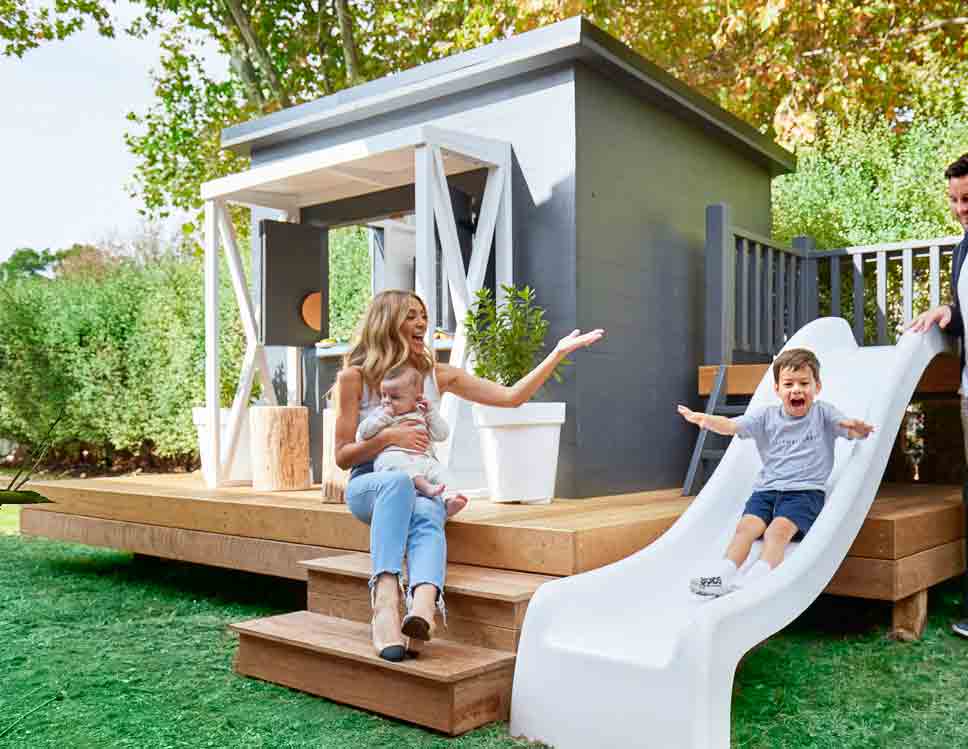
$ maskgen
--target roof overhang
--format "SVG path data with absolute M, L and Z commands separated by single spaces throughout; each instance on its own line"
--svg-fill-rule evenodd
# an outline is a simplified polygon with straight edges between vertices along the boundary
M 629 91 L 695 123 L 767 167 L 774 176 L 795 170 L 795 157 L 754 128 L 679 81 L 585 19 L 576 17 L 463 53 L 429 63 L 222 130 L 222 146 L 244 154 L 399 110 L 420 105 L 481 86 L 568 62 L 582 62 L 624 85 Z
M 216 199 L 289 211 L 304 207 L 382 191 L 415 183 L 415 150 L 426 145 L 439 145 L 444 171 L 448 176 L 506 164 L 509 157 L 508 144 L 424 125 L 395 132 L 384 136 L 363 139 L 276 161 L 203 183 L 200 196 L 205 200 Z

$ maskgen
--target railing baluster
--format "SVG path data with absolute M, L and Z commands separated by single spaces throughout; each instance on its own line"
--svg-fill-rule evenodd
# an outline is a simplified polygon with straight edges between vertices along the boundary
M 762 248 L 760 243 L 753 243 L 754 261 L 754 316 L 753 321 L 754 335 L 753 342 L 754 350 L 759 353 L 763 352 L 764 348 L 762 344 L 762 274 Z
M 789 332 L 790 337 L 798 330 L 797 305 L 797 257 L 792 255 L 788 255 L 789 265 L 787 276 L 788 292 L 787 290 L 789 312 L 788 310 Z
M 841 303 L 840 257 L 830 257 L 830 290 L 831 305 L 830 316 L 837 317 L 842 316 Z
M 764 332 L 765 340 L 765 347 L 768 352 L 772 353 L 776 351 L 775 343 L 776 337 L 774 331 L 774 260 L 775 252 L 772 247 L 766 245 L 766 292 L 765 296 L 766 310 L 766 316 Z
M 853 264 L 853 287 L 854 315 L 853 330 L 855 338 L 859 345 L 864 345 L 865 336 L 864 333 L 864 287 L 863 254 L 857 253 L 852 256 Z
M 745 351 L 750 351 L 750 331 L 749 264 L 749 244 L 747 240 L 740 238 L 737 244 L 737 249 L 740 259 L 741 282 L 740 287 L 740 347 Z
M 878 345 L 887 345 L 887 285 L 886 252 L 881 251 L 876 253 L 876 311 L 877 339 Z
M 902 253 L 902 309 L 903 325 L 906 328 L 913 318 L 913 249 L 905 249 Z
M 778 350 L 783 346 L 784 340 L 785 318 L 785 255 L 782 251 L 778 249 L 776 258 L 777 262 L 776 310 L 775 324 L 776 326 L 776 344 L 774 350 Z
M 941 292 L 940 271 L 940 246 L 931 246 L 929 252 L 929 285 L 930 305 L 931 309 L 940 305 Z

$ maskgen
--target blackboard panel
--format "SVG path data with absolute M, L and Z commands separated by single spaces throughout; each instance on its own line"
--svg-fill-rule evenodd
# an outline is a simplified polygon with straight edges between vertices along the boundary
M 320 339 L 328 336 L 329 325 L 328 316 L 329 289 L 328 278 L 328 230 L 322 227 L 266 220 L 262 220 L 260 224 L 262 271 L 260 335 L 262 344 L 284 346 L 310 346 Z M 320 316 L 322 331 L 317 331 L 304 324 L 301 313 L 301 305 L 307 295 L 320 291 Z

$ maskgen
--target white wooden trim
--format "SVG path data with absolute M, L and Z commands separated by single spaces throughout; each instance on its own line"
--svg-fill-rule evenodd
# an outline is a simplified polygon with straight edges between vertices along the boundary
M 236 235 L 230 214 L 223 200 L 215 200 L 215 205 L 230 274 L 248 347 L 255 347 L 254 361 L 257 366 L 264 395 L 269 405 L 276 406 L 277 402 L 272 382 L 264 347 L 259 344 L 257 322 L 257 314 L 253 307 L 238 247 Z
M 473 241 L 473 248 L 467 276 L 469 290 L 473 296 L 482 286 L 493 241 L 500 202 L 503 198 L 504 184 L 504 174 L 507 167 L 496 167 L 489 170 L 482 199 L 476 230 Z
M 218 488 L 222 485 L 220 439 L 220 388 L 219 365 L 219 270 L 218 233 L 215 202 L 208 200 L 204 206 L 204 223 L 203 227 L 205 248 L 204 265 L 205 331 L 206 353 L 206 417 L 209 464 L 204 477 L 209 488 Z
M 513 284 L 513 228 L 512 224 L 513 206 L 512 198 L 511 169 L 505 167 L 503 177 L 503 189 L 497 219 L 495 239 L 495 260 L 497 295 L 497 300 L 500 305 L 505 301 L 502 286 Z M 510 165 L 510 144 L 506 148 L 508 152 L 507 164 Z
M 451 198 L 443 168 L 440 150 L 435 146 L 429 146 L 430 151 L 433 157 L 434 211 L 438 231 L 440 236 L 443 262 L 448 274 L 450 294 L 454 304 L 455 316 L 462 318 L 466 313 L 470 302 Z
M 254 380 L 256 367 L 256 360 L 260 352 L 261 347 L 256 344 L 250 344 L 247 348 L 244 356 L 240 376 L 240 381 L 234 398 L 229 417 L 228 434 L 228 440 L 222 465 L 222 474 L 226 479 L 231 476 L 244 420 L 248 418 L 249 409 L 248 402 Z
M 506 142 L 477 136 L 464 132 L 454 131 L 427 125 L 422 128 L 424 142 L 481 162 L 481 166 L 502 166 L 506 164 Z
M 372 170 L 346 165 L 341 166 L 332 166 L 327 168 L 327 170 L 344 177 L 381 189 L 386 189 L 396 186 L 395 182 L 387 180 L 381 173 Z
M 428 348 L 433 349 L 433 336 L 436 326 L 436 251 L 434 215 L 434 175 L 433 158 L 429 148 L 422 146 L 415 149 L 415 209 L 416 231 L 415 268 L 415 290 L 427 306 L 428 324 L 426 339 Z

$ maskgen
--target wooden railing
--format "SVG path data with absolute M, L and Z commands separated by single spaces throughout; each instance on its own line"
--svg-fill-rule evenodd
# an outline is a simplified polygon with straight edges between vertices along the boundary
M 942 269 L 941 257 L 950 254 L 961 239 L 958 235 L 929 239 L 817 251 L 811 237 L 796 237 L 788 247 L 732 224 L 728 205 L 718 204 L 706 207 L 706 313 L 705 364 L 766 363 L 801 326 L 823 314 L 848 318 L 858 343 L 883 345 L 895 341 L 897 332 L 918 313 L 947 299 L 948 268 Z M 849 259 L 853 283 L 843 272 L 844 259 Z

